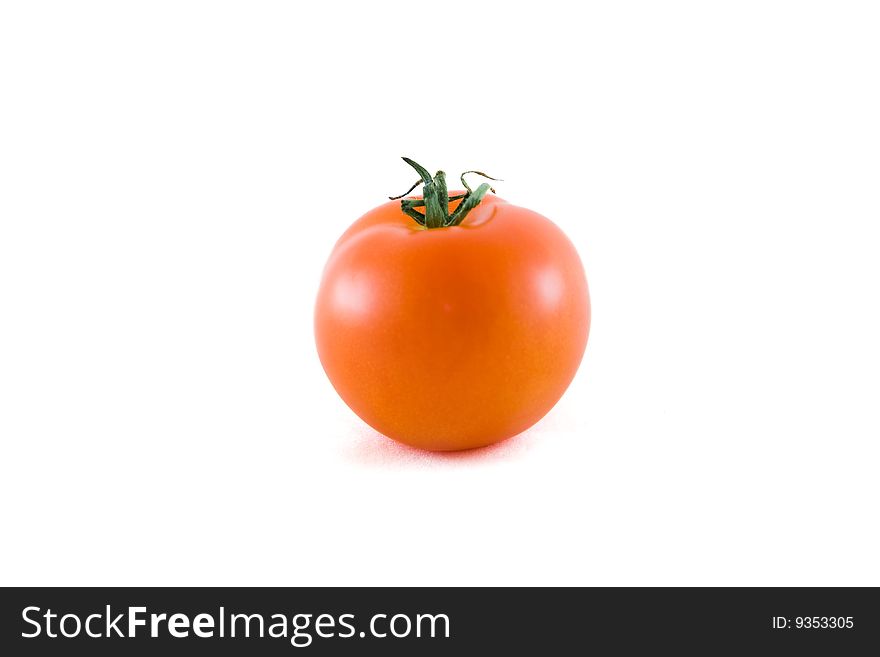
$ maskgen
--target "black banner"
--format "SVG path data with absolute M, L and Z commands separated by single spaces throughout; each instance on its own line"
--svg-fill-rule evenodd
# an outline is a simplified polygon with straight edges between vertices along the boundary
M 0 655 L 117 655 L 146 654 L 177 655 L 214 654 L 278 655 L 302 653 L 316 655 L 457 655 L 510 650 L 515 654 L 586 654 L 595 650 L 620 654 L 714 654 L 735 649 L 745 654 L 867 654 L 880 648 L 880 595 L 873 588 L 588 588 L 7 588 L 0 591 Z

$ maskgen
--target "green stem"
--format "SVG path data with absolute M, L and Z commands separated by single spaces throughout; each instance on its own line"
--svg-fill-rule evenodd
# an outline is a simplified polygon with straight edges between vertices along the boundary
M 406 199 L 402 202 L 402 206 L 411 208 L 424 207 L 425 203 L 423 199 L 417 198 L 413 198 L 411 199 Z M 450 202 L 465 198 L 467 194 L 463 193 L 450 196 L 448 196 L 448 201 Z M 400 196 L 395 198 L 401 198 Z M 392 198 L 391 200 L 397 200 Z
M 467 195 L 465 199 L 461 202 L 449 219 L 448 225 L 459 225 L 468 213 L 479 204 L 484 196 L 491 188 L 488 183 L 483 183 L 472 193 Z
M 406 196 L 415 189 L 419 185 L 423 182 L 421 179 L 415 182 L 407 191 L 400 195 L 396 196 L 390 196 L 388 200 L 395 200 L 400 199 Z
M 443 211 L 442 206 L 439 200 L 435 181 L 427 170 L 423 167 L 409 158 L 403 157 L 404 161 L 415 169 L 422 179 L 423 185 L 423 196 L 425 203 L 425 226 L 428 228 L 435 228 L 442 227 L 443 223 L 449 214 Z
M 404 195 L 389 198 L 393 200 L 401 199 L 401 210 L 420 224 L 429 229 L 460 225 L 468 213 L 479 204 L 488 191 L 496 191 L 487 183 L 483 183 L 474 192 L 463 177 L 470 172 L 492 180 L 499 180 L 478 171 L 466 171 L 461 176 L 461 180 L 467 191 L 463 194 L 449 196 L 444 171 L 438 171 L 433 178 L 429 171 L 408 157 L 401 158 L 419 174 L 420 178 Z M 423 199 L 402 198 L 414 190 L 419 184 L 423 184 Z M 461 202 L 453 213 L 449 214 L 449 202 L 461 199 Z M 417 207 L 425 207 L 424 215 L 416 210 Z
M 469 170 L 471 171 L 466 171 L 461 174 L 460 179 L 463 185 L 466 189 L 468 193 L 471 193 L 472 191 L 465 178 L 466 175 L 472 173 L 480 176 L 487 179 L 495 181 L 501 181 L 501 179 L 497 179 L 490 176 L 482 172 L 474 170 Z M 495 189 L 490 187 L 490 190 L 495 194 Z
M 438 202 L 442 216 L 441 225 L 444 225 L 449 215 L 448 207 L 449 201 L 445 173 L 441 170 L 435 174 L 434 183 L 436 190 Z
M 425 225 L 425 215 L 415 210 L 412 205 L 411 205 L 404 200 L 401 204 L 402 211 L 412 218 L 418 223 L 423 226 Z M 420 202 L 422 206 L 424 202 Z

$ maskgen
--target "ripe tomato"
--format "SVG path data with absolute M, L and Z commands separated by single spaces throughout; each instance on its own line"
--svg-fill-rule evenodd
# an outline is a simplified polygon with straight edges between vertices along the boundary
M 561 397 L 574 376 L 584 353 L 590 324 L 590 303 L 584 270 L 573 245 L 556 225 L 541 215 L 488 195 L 457 225 L 427 229 L 403 211 L 400 202 L 386 202 L 361 217 L 340 237 L 325 267 L 316 303 L 315 332 L 319 358 L 336 391 L 354 412 L 377 431 L 400 442 L 431 450 L 459 450 L 489 445 L 520 433 L 541 419 Z

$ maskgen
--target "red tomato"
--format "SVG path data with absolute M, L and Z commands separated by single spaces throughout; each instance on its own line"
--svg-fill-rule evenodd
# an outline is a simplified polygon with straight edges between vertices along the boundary
M 315 335 L 320 360 L 332 384 L 349 407 L 372 428 L 402 443 L 431 450 L 460 450 L 488 445 L 519 434 L 542 418 L 564 394 L 582 360 L 590 325 L 590 303 L 584 270 L 573 245 L 556 225 L 539 214 L 510 204 L 495 196 L 487 196 L 457 225 L 428 229 L 403 212 L 400 202 L 386 202 L 361 217 L 339 239 L 327 263 L 319 289 L 315 315 Z

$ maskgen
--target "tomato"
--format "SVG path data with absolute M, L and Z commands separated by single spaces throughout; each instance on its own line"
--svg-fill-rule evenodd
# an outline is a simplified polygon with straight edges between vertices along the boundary
M 431 450 L 460 450 L 484 446 L 512 437 L 536 423 L 556 404 L 572 380 L 585 352 L 590 323 L 590 302 L 584 270 L 574 246 L 557 226 L 541 215 L 488 194 L 455 225 L 427 228 L 396 200 L 378 206 L 357 220 L 339 239 L 325 267 L 318 294 L 315 315 L 315 337 L 320 360 L 337 393 L 356 414 L 377 431 L 404 444 Z M 445 184 L 428 186 L 427 175 L 424 200 L 411 196 L 402 203 L 421 206 L 439 191 L 447 199 Z M 449 203 L 450 214 L 469 198 Z

